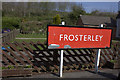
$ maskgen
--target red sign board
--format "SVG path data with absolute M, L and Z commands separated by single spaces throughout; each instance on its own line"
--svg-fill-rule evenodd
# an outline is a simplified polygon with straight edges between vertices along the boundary
M 110 48 L 111 40 L 112 29 L 101 28 L 89 27 L 84 27 L 72 26 L 74 27 L 69 26 L 65 26 L 61 25 L 62 26 L 58 25 L 60 26 L 56 25 L 48 25 L 48 49 L 66 49 L 71 48 L 69 49 L 80 48 Z

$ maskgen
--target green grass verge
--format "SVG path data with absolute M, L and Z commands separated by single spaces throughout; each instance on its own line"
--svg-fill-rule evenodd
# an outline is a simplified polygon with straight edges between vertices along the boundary
M 15 39 L 11 41 L 12 43 L 16 41 L 21 43 L 22 42 L 24 41 L 28 43 L 32 41 L 33 42 L 41 41 L 39 42 L 43 43 L 47 40 L 45 39 Z
M 34 34 L 20 34 L 15 37 L 17 38 L 46 38 L 46 35 L 41 34 L 37 33 L 32 33 Z

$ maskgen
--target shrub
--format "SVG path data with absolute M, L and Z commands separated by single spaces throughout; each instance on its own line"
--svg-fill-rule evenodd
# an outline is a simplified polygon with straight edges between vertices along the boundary
M 61 22 L 61 20 L 59 14 L 57 14 L 57 15 L 53 17 L 53 24 L 60 24 Z
M 16 28 L 17 30 L 20 26 L 21 19 L 19 18 L 7 17 L 3 17 L 2 20 L 2 29 L 11 29 L 11 30 Z
M 8 69 L 14 69 L 15 67 L 11 65 L 10 66 L 9 64 Z

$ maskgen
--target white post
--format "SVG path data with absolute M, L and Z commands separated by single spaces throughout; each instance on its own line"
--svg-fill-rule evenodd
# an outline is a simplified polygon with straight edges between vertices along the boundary
M 97 73 L 98 72 L 98 68 L 99 64 L 100 56 L 101 49 L 98 49 L 95 62 L 95 72 Z M 103 24 L 101 24 L 100 27 L 103 27 Z
M 63 63 L 63 50 L 61 50 L 60 57 L 60 77 L 62 77 L 62 73 Z
M 59 72 L 60 76 L 61 77 L 62 77 L 62 73 L 63 65 L 63 50 L 61 50 L 60 55 L 60 74 Z M 65 22 L 62 22 L 62 25 L 65 25 Z

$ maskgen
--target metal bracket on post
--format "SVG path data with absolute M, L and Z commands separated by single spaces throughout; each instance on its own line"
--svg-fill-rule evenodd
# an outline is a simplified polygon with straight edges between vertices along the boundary
M 95 72 L 98 73 L 98 68 L 99 64 L 100 56 L 101 49 L 98 49 L 95 62 Z M 100 27 L 103 27 L 103 24 L 101 24 Z
M 61 78 L 62 76 L 63 64 L 63 50 L 61 50 L 60 55 L 60 72 L 59 70 L 60 74 L 59 72 Z M 65 25 L 65 22 L 62 22 L 62 25 Z

